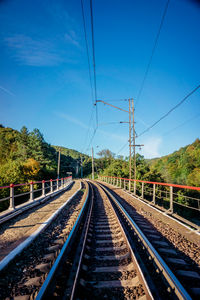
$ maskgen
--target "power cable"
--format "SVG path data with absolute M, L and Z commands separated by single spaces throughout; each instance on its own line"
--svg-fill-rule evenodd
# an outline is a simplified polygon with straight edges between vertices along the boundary
M 91 138 L 88 146 L 86 150 L 87 151 L 88 151 L 91 144 L 95 136 L 97 130 L 97 126 L 94 130 L 93 134 Z
M 90 4 L 91 20 L 91 24 L 92 40 L 92 45 L 93 61 L 94 78 L 94 88 L 95 96 L 95 100 L 94 105 L 96 102 L 97 98 L 97 94 L 96 77 L 96 69 L 95 54 L 95 50 L 94 33 L 94 28 L 93 17 L 93 13 L 92 0 L 90 0 Z M 96 107 L 96 125 L 98 128 L 98 117 L 97 104 Z
M 138 135 L 138 137 L 142 136 L 143 134 L 147 132 L 160 122 L 162 120 L 168 116 L 168 115 L 182 104 L 194 93 L 200 88 L 200 85 L 199 85 L 196 87 L 188 94 L 177 104 L 172 108 L 165 114 L 150 126 L 148 128 Z
M 117 153 L 116 155 L 118 155 L 128 144 L 128 142 L 125 142 L 127 143 L 123 145 Z
M 159 27 L 154 43 L 151 54 L 146 70 L 140 87 L 136 100 L 137 100 L 135 106 L 137 106 L 141 95 L 143 90 L 146 79 L 150 68 L 155 51 L 157 46 L 160 34 L 164 21 L 168 8 L 170 0 L 167 0 L 164 10 Z
M 92 100 L 94 96 L 93 93 L 93 88 L 92 83 L 91 72 L 91 68 L 89 56 L 89 50 L 87 36 L 86 27 L 85 16 L 84 11 L 83 0 L 81 0 L 81 9 L 82 13 L 83 25 L 84 31 L 85 43 L 86 47 L 87 59 L 88 63 L 89 77 L 91 89 Z M 92 101 L 93 103 L 93 100 Z
M 92 2 L 90 2 L 91 21 L 91 25 L 92 29 L 91 28 L 92 34 L 92 43 L 93 57 L 94 75 L 94 91 L 93 88 L 92 81 L 91 68 L 89 54 L 89 49 L 87 36 L 86 27 L 85 17 L 84 10 L 83 0 L 81 0 L 81 7 L 83 22 L 84 33 L 86 49 L 87 55 L 88 65 L 90 84 L 91 88 L 92 100 L 92 104 L 94 104 L 95 103 L 97 98 L 96 79 L 95 57 L 94 38 L 93 19 Z M 90 129 L 90 125 L 93 117 L 94 110 L 92 109 L 91 115 L 89 123 L 89 127 L 86 134 L 85 143 L 87 141 Z M 98 126 L 98 121 L 97 106 L 96 108 L 96 118 L 97 128 Z M 94 130 L 95 134 L 96 132 L 96 127 Z M 92 140 L 94 138 L 93 136 Z
M 83 144 L 84 146 L 86 144 L 87 140 L 88 140 L 89 132 L 92 128 L 91 129 L 92 118 L 93 120 L 94 109 L 92 109 L 89 121 L 88 128 L 85 138 L 85 140 Z M 86 147 L 82 147 L 82 152 L 85 148 Z
M 200 114 L 198 114 L 196 115 L 182 123 L 174 128 L 164 133 L 163 136 L 165 136 L 173 132 L 177 129 L 192 121 L 197 118 L 200 117 Z

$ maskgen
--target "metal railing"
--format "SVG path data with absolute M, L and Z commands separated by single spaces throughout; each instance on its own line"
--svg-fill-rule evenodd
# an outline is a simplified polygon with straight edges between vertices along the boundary
M 117 177 L 109 176 L 99 176 L 99 179 L 115 186 L 121 188 L 130 192 L 141 199 L 146 201 L 152 205 L 160 208 L 166 211 L 171 214 L 175 213 L 181 217 L 192 220 L 192 222 L 196 223 L 199 225 L 198 221 L 200 210 L 200 187 L 187 186 L 167 183 L 146 181 L 142 180 L 137 180 Z
M 11 210 L 15 210 L 17 206 L 18 206 L 23 203 L 23 204 L 27 202 L 33 202 L 44 197 L 52 194 L 58 191 L 63 189 L 68 185 L 71 180 L 72 182 L 72 178 L 71 176 L 59 179 L 54 179 L 31 182 L 27 183 L 17 184 L 11 184 L 8 186 L 0 186 L 0 199 L 0 204 L 4 202 L 4 206 L 0 211 L 3 211 L 7 209 Z

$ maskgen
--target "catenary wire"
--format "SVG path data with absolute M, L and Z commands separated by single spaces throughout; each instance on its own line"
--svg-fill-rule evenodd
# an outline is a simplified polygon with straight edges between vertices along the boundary
M 196 118 L 200 117 L 200 113 L 198 114 L 197 114 L 191 118 L 182 123 L 170 130 L 164 133 L 162 136 L 165 136 L 173 132 L 177 129 L 194 120 L 194 119 L 198 119 Z
M 92 47 L 93 59 L 93 63 L 94 79 L 94 86 L 95 100 L 94 104 L 96 103 L 97 97 L 97 93 L 96 76 L 96 65 L 95 54 L 95 50 L 94 33 L 94 28 L 93 15 L 93 11 L 92 0 L 90 0 L 90 6 L 91 20 L 91 24 L 92 40 Z M 97 105 L 95 106 L 96 108 L 96 125 L 98 128 L 98 116 Z
M 84 34 L 86 49 L 87 57 L 88 65 L 89 77 L 91 89 L 92 101 L 92 105 L 93 103 L 94 95 L 92 83 L 91 68 L 89 56 L 89 51 L 88 42 L 86 28 L 85 16 L 84 11 L 83 0 L 81 0 L 81 6 L 82 16 L 83 22 Z
M 87 148 L 86 151 L 88 151 L 93 140 L 95 136 L 97 129 L 97 127 L 96 127 L 93 132 L 93 134 L 91 138 Z
M 158 42 L 161 31 L 164 21 L 168 8 L 170 0 L 167 0 L 164 10 L 161 20 L 156 37 L 154 43 L 151 54 L 150 58 L 148 62 L 147 69 L 146 67 L 145 73 L 140 87 L 136 100 L 136 102 L 135 109 L 138 104 L 140 98 L 143 90 L 144 89 L 144 85 L 149 72 L 149 71 L 152 61 L 154 55 Z
M 182 104 L 194 93 L 200 88 L 200 85 L 198 85 L 177 104 L 173 107 L 165 114 L 150 126 L 137 136 L 139 137 L 143 135 L 143 134 L 147 132 L 160 122 L 162 120 L 165 118 L 172 112 Z

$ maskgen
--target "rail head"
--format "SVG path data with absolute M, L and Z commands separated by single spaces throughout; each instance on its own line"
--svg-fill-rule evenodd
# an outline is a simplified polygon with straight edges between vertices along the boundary
M 120 210 L 129 222 L 135 231 L 143 242 L 146 248 L 164 276 L 167 281 L 171 287 L 174 291 L 175 294 L 177 295 L 178 299 L 191 300 L 193 300 L 192 299 L 185 289 L 170 269 L 159 254 L 140 229 L 128 213 L 115 197 L 103 186 L 100 184 L 113 200 L 116 204 Z
M 134 247 L 132 247 L 130 243 L 124 228 L 121 221 L 116 212 L 112 204 L 112 202 L 110 202 L 113 213 L 115 216 L 122 233 L 130 250 L 132 258 L 135 264 L 136 269 L 144 287 L 146 295 L 146 299 L 151 300 L 155 299 L 154 298 L 153 296 L 149 285 L 139 264 L 136 258 L 134 251 Z M 101 188 L 109 200 L 110 200 L 107 194 L 108 194 L 106 189 L 101 184 L 97 183 L 96 184 L 97 186 Z
M 86 188 L 86 190 L 84 196 L 85 197 L 83 206 L 77 218 L 73 227 L 70 232 L 70 233 L 61 250 L 47 277 L 42 286 L 36 298 L 36 300 L 46 299 L 46 294 L 48 294 L 48 289 L 51 283 L 52 282 L 57 270 L 60 265 L 62 261 L 62 259 L 66 250 L 69 246 L 72 239 L 74 233 L 76 229 L 83 214 L 87 203 L 88 203 L 89 195 L 89 188 L 87 183 Z

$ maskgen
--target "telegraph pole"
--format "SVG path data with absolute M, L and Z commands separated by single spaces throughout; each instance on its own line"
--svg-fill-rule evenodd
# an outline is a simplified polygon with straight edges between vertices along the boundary
M 132 112 L 133 126 L 132 124 L 133 128 L 132 126 L 133 130 L 133 145 L 134 161 L 134 179 L 136 179 L 136 152 L 135 137 L 135 129 L 134 114 L 134 101 L 132 98 Z
M 60 152 L 61 152 L 59 148 L 58 158 L 57 171 L 57 177 L 59 180 L 60 168 Z
M 129 99 L 129 179 L 131 179 L 131 162 L 132 150 L 132 146 L 131 131 L 131 99 Z M 129 187 L 130 185 L 130 180 L 129 182 Z
M 134 111 L 134 103 L 133 99 L 129 99 L 129 111 L 123 109 L 119 107 L 113 105 L 102 100 L 96 100 L 95 106 L 97 102 L 100 102 L 106 105 L 108 105 L 119 110 L 129 113 L 129 122 L 119 122 L 122 123 L 129 123 L 129 178 L 130 180 L 132 176 L 131 167 L 132 169 L 131 162 L 132 154 L 134 154 L 134 179 L 136 179 L 136 172 L 137 174 L 136 167 L 136 147 L 140 147 L 140 148 L 145 145 L 136 145 L 135 142 L 136 137 L 135 136 L 135 130 Z M 133 148 L 133 153 L 132 150 L 132 146 Z M 130 184 L 129 186 L 130 189 Z M 131 110 L 132 108 L 132 112 Z M 133 128 L 133 132 L 132 130 Z M 130 183 L 130 181 L 128 182 Z
M 94 180 L 94 160 L 93 147 L 92 148 L 92 180 Z

